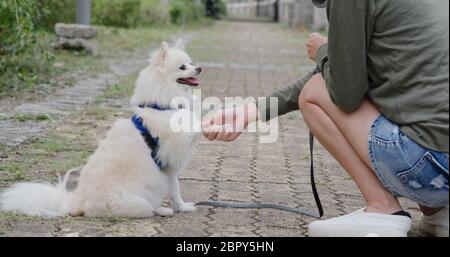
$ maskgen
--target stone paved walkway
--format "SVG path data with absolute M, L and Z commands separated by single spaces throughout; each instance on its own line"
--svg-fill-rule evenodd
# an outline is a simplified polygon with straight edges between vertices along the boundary
M 181 181 L 182 192 L 185 200 L 194 202 L 208 200 L 269 202 L 307 208 L 314 210 L 315 206 L 309 183 L 308 131 L 299 112 L 294 112 L 281 118 L 279 140 L 272 144 L 259 144 L 257 133 L 246 133 L 239 140 L 227 144 L 202 140 L 198 151 L 188 169 L 182 174 Z M 260 96 L 269 94 L 274 90 L 290 83 L 314 66 L 306 57 L 303 43 L 307 34 L 303 32 L 286 29 L 277 24 L 245 22 L 219 22 L 212 28 L 198 33 L 188 47 L 188 51 L 198 65 L 202 65 L 205 71 L 202 79 L 202 96 Z M 315 219 L 300 215 L 274 210 L 247 210 L 199 207 L 195 213 L 177 213 L 172 217 L 156 217 L 151 219 L 133 220 L 120 219 L 114 222 L 95 219 L 78 218 L 43 220 L 10 221 L 7 235 L 58 236 L 74 235 L 79 236 L 306 236 L 308 223 Z M 364 202 L 351 179 L 326 151 L 317 144 L 316 159 L 316 167 L 318 187 L 324 206 L 326 219 L 364 207 Z M 408 201 L 402 201 L 417 221 L 419 216 L 416 206 Z

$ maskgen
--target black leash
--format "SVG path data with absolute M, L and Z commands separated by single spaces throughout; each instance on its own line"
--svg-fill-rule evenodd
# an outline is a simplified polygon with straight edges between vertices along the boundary
M 314 136 L 310 131 L 309 137 L 310 159 L 310 173 L 311 185 L 314 198 L 318 211 L 318 212 L 313 211 L 300 208 L 294 208 L 282 205 L 267 203 L 242 203 L 232 202 L 210 201 L 199 202 L 194 205 L 200 205 L 217 207 L 232 208 L 257 209 L 265 208 L 274 209 L 290 212 L 302 214 L 312 217 L 319 218 L 323 217 L 323 210 L 321 202 L 316 186 L 314 174 L 314 158 L 313 154 L 314 150 Z
M 312 217 L 315 217 L 320 218 L 324 215 L 323 209 L 319 195 L 316 186 L 315 178 L 314 173 L 314 158 L 313 154 L 314 150 L 314 136 L 311 131 L 309 134 L 309 138 L 310 158 L 310 174 L 311 186 L 313 194 L 318 211 L 318 215 Z

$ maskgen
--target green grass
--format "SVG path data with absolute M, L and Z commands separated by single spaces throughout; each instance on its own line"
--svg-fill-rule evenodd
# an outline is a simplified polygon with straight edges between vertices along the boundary
M 51 135 L 45 137 L 33 139 L 31 143 L 31 147 L 35 149 L 40 149 L 42 153 L 58 153 L 70 151 L 83 151 L 82 147 L 78 145 L 76 141 L 73 140 L 77 138 L 75 138 L 68 136 L 60 136 L 55 134 Z
M 120 99 L 121 98 L 126 97 L 132 94 L 133 90 L 133 87 L 129 87 L 125 84 L 115 84 L 110 86 L 109 86 L 104 93 L 103 97 L 108 98 Z
M 108 219 L 109 225 L 112 225 L 122 223 L 128 221 L 128 219 L 123 217 L 109 217 Z
M 130 97 L 133 93 L 134 88 L 136 79 L 137 79 L 138 73 L 135 73 L 135 74 L 128 76 L 117 83 L 109 86 L 104 92 L 102 96 L 99 97 L 99 100 L 115 99 L 119 99 L 126 98 Z
M 89 106 L 83 110 L 84 115 L 86 115 L 93 118 L 97 121 L 102 121 L 106 120 L 109 116 L 111 112 L 111 109 L 106 107 L 94 106 Z
M 24 222 L 36 220 L 40 219 L 41 218 L 22 215 L 17 214 L 13 213 L 4 212 L 0 212 L 0 235 L 2 235 L 6 234 L 8 230 L 10 230 L 9 226 L 8 228 L 8 223 L 15 222 Z
M 105 118 L 109 114 L 104 111 L 99 111 L 100 107 L 95 108 L 88 108 L 70 116 L 68 121 L 64 121 L 63 127 L 49 131 L 48 133 L 32 139 L 24 145 L 17 147 L 4 148 L 4 151 L 8 153 L 9 158 L 0 160 L 0 184 L 6 185 L 11 182 L 36 178 L 48 181 L 57 181 L 57 172 L 64 172 L 85 163 L 87 157 L 92 154 L 95 149 L 97 142 L 95 136 L 95 132 L 92 128 L 100 115 Z M 70 121 L 80 119 L 75 122 Z
M 81 127 L 77 127 L 70 131 L 52 131 L 47 134 L 40 137 L 32 139 L 27 145 L 10 149 L 8 154 L 10 158 L 0 161 L 0 180 L 1 184 L 17 181 L 28 180 L 34 176 L 36 171 L 45 171 L 49 172 L 49 178 L 44 178 L 38 175 L 38 178 L 48 181 L 57 181 L 57 172 L 64 172 L 80 165 L 85 162 L 85 160 L 94 150 L 94 145 L 88 145 L 92 142 L 86 140 L 86 128 Z M 93 140 L 94 144 L 97 142 Z
M 0 172 L 2 180 L 3 181 L 12 181 L 23 180 L 27 178 L 25 171 L 30 166 L 26 163 L 10 162 L 0 162 Z
M 4 114 L 0 114 L 0 120 L 13 120 L 23 122 L 29 121 L 46 122 L 51 122 L 54 120 L 52 116 L 48 114 L 40 114 L 36 115 L 28 114 L 19 114 L 12 116 L 8 116 Z
M 0 212 L 0 235 L 2 235 L 6 234 L 8 230 L 10 230 L 9 226 L 8 228 L 8 223 L 25 222 L 35 221 L 38 220 L 42 220 L 42 218 L 37 217 L 33 216 L 29 216 L 7 212 Z
M 53 135 L 47 135 L 36 141 L 29 144 L 19 156 L 13 156 L 9 159 L 4 160 L 0 162 L 0 184 L 8 184 L 12 182 L 34 179 L 38 179 L 53 182 L 58 181 L 57 172 L 64 172 L 83 164 L 88 156 L 92 153 L 93 148 L 81 143 L 77 145 L 77 141 L 66 135 L 57 137 Z M 39 170 L 39 174 L 35 173 Z
M 0 212 L 0 235 L 5 233 L 5 231 L 7 228 L 5 224 L 6 220 L 8 222 L 14 222 L 29 221 L 38 219 L 39 218 L 35 217 L 23 215 L 7 212 Z

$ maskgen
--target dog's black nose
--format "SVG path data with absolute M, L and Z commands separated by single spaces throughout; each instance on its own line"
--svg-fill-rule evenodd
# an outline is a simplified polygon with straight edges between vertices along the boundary
M 201 67 L 197 67 L 196 70 L 199 74 L 200 73 L 202 72 L 202 68 Z

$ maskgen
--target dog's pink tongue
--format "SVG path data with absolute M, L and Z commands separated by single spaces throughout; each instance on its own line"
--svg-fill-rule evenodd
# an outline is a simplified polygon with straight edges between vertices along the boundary
M 190 85 L 197 86 L 199 85 L 199 80 L 193 77 L 189 78 L 185 78 L 185 79 Z

